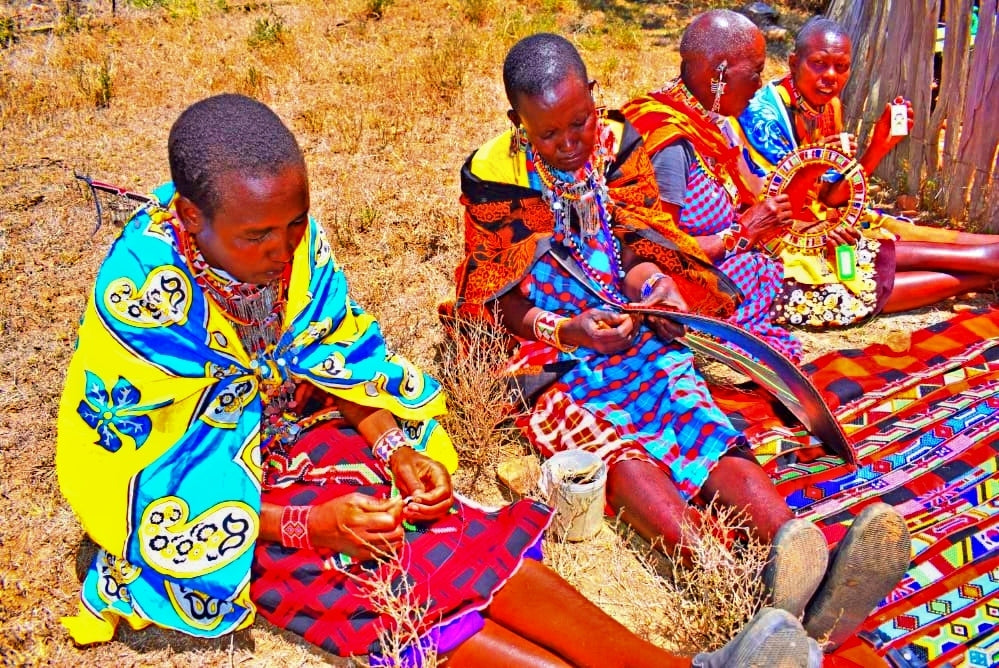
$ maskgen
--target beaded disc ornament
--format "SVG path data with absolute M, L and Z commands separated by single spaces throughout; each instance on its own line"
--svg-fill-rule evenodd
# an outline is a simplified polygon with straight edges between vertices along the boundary
M 824 253 L 828 231 L 839 226 L 857 226 L 864 211 L 867 198 L 867 184 L 865 172 L 859 162 L 833 147 L 818 145 L 805 145 L 787 154 L 777 165 L 766 181 L 762 199 L 785 193 L 790 197 L 792 210 L 797 212 L 791 225 L 782 232 L 763 242 L 763 247 L 776 258 L 786 249 L 792 252 L 814 255 Z M 816 196 L 819 178 L 830 171 L 839 174 L 849 185 L 849 197 L 845 206 L 834 208 L 824 206 Z

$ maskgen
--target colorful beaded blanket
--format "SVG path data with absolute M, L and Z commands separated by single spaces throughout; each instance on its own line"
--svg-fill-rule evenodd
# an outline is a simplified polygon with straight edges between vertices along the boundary
M 816 521 L 832 543 L 840 539 L 855 515 L 875 499 L 890 503 L 904 515 L 913 537 L 913 559 L 905 578 L 868 618 L 859 634 L 826 659 L 826 666 L 994 666 L 999 664 L 999 368 L 999 310 L 965 313 L 912 334 L 911 339 L 893 342 L 896 351 L 884 344 L 826 354 L 803 368 L 836 414 L 859 461 L 855 466 L 834 455 L 807 450 L 817 442 L 803 430 L 790 427 L 734 391 L 715 395 L 720 404 L 748 426 L 747 435 L 755 445 L 758 457 L 798 515 Z

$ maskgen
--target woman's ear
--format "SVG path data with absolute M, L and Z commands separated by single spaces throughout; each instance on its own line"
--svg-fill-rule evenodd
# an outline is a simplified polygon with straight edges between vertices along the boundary
M 796 70 L 799 62 L 798 56 L 796 52 L 791 52 L 793 53 L 789 54 L 788 61 L 789 69 L 792 71 Z
M 199 233 L 207 224 L 206 218 L 198 206 L 191 200 L 183 196 L 178 196 L 175 206 L 178 216 L 188 233 L 195 235 Z
M 514 109 L 509 109 L 507 113 L 508 118 L 515 127 L 519 127 L 521 124 L 521 120 L 518 113 Z

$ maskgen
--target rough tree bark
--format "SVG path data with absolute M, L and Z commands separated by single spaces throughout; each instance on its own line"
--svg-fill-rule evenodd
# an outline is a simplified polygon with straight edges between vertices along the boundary
M 954 219 L 964 218 L 990 231 L 999 231 L 999 130 L 999 36 L 996 29 L 997 0 L 979 0 L 979 26 L 973 49 L 969 31 L 973 0 L 951 0 L 945 3 L 946 30 L 936 106 L 932 109 L 932 88 L 934 81 L 934 51 L 937 21 L 941 14 L 941 0 L 886 0 L 882 2 L 832 0 L 827 15 L 843 24 L 854 44 L 853 76 L 844 94 L 844 113 L 851 129 L 864 140 L 883 109 L 898 94 L 911 99 L 917 120 L 910 138 L 899 145 L 878 168 L 878 176 L 891 181 L 901 173 L 908 192 L 920 192 Z

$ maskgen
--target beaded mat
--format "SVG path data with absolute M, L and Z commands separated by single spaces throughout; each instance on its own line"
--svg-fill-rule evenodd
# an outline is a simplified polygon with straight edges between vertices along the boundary
M 816 448 L 816 441 L 802 430 L 787 426 L 777 410 L 767 416 L 751 406 L 748 396 L 718 397 L 719 402 L 747 422 L 758 455 L 797 514 L 817 522 L 832 543 L 839 541 L 860 509 L 877 500 L 891 504 L 904 515 L 913 538 L 913 559 L 905 578 L 865 622 L 860 633 L 827 658 L 825 666 L 999 666 L 999 372 L 999 310 L 967 312 L 913 334 L 905 350 L 893 350 L 882 344 L 828 354 L 803 368 L 837 416 L 858 459 L 856 466 Z

